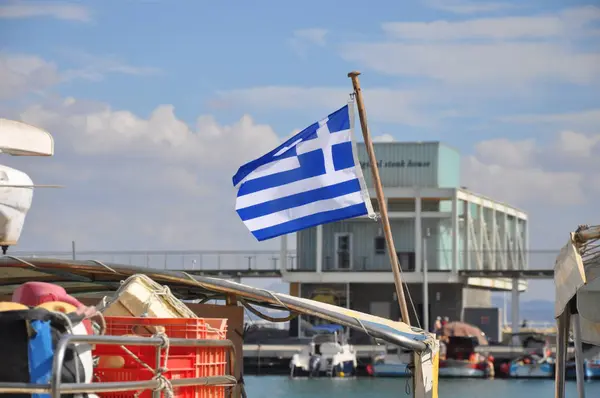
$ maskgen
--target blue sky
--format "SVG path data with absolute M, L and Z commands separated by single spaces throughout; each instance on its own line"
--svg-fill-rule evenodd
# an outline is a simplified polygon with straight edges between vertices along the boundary
M 431 0 L 369 3 L 356 1 L 251 2 L 165 1 L 127 2 L 120 1 L 46 2 L 0 0 L 0 103 L 1 114 L 48 128 L 56 138 L 56 156 L 52 159 L 10 159 L 9 163 L 27 170 L 38 183 L 65 183 L 69 191 L 38 191 L 21 244 L 22 249 L 67 249 L 74 238 L 82 249 L 167 249 L 257 247 L 233 211 L 230 177 L 239 164 L 274 146 L 279 140 L 343 105 L 352 88 L 346 72 L 360 70 L 372 134 L 380 139 L 445 141 L 463 153 L 463 183 L 472 189 L 523 208 L 530 214 L 532 249 L 557 249 L 577 223 L 594 223 L 593 199 L 599 195 L 600 109 L 600 9 L 588 1 L 475 2 Z M 64 227 L 58 232 L 49 227 L 58 222 Z

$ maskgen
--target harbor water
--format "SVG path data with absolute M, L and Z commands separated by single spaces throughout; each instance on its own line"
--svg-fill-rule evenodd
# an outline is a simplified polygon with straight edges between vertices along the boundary
M 248 398 L 335 398 L 339 397 L 348 398 L 399 398 L 413 396 L 407 394 L 407 379 L 360 378 L 352 379 L 299 379 L 293 380 L 284 376 L 246 376 L 245 381 Z M 439 398 L 533 398 L 550 398 L 554 396 L 554 384 L 552 380 L 476 380 L 440 379 Z M 585 389 L 586 397 L 600 397 L 600 381 L 586 382 Z M 566 398 L 576 398 L 577 394 L 575 382 L 567 382 Z

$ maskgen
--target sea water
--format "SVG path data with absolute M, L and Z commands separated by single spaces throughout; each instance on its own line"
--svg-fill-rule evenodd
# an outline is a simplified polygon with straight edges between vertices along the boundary
M 248 398 L 391 398 L 412 397 L 408 393 L 410 387 L 407 383 L 408 379 L 394 378 L 316 379 L 291 379 L 285 376 L 246 376 L 245 381 Z M 494 380 L 454 379 L 441 379 L 439 389 L 439 398 L 550 398 L 554 397 L 554 384 L 552 380 L 514 380 L 498 379 Z M 585 383 L 586 398 L 600 398 L 600 381 L 590 381 Z M 568 381 L 566 391 L 566 398 L 577 398 L 576 382 Z

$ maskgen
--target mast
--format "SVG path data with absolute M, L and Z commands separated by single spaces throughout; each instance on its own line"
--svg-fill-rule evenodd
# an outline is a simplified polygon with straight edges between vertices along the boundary
M 410 326 L 410 320 L 402 283 L 400 267 L 396 252 L 387 211 L 387 203 L 385 199 L 378 168 L 373 145 L 368 128 L 366 113 L 360 83 L 358 78 L 360 72 L 354 71 L 347 74 L 352 80 L 360 121 L 362 133 L 369 158 L 373 180 L 376 191 L 388 253 L 393 272 L 396 292 L 403 322 Z

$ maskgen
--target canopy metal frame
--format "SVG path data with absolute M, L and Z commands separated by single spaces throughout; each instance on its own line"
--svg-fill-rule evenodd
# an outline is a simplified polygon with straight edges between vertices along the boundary
M 570 300 L 562 313 L 557 319 L 557 337 L 556 358 L 555 381 L 555 398 L 565 398 L 565 390 L 566 368 L 569 335 L 572 327 L 575 352 L 577 390 L 579 398 L 585 398 L 585 392 L 584 385 L 585 381 L 584 366 L 584 357 L 580 316 L 577 307 L 577 295 L 575 294 Z M 586 225 L 581 225 L 573 235 L 573 240 L 579 255 L 580 255 L 585 268 L 600 261 L 600 226 L 590 227 Z
M 186 300 L 192 300 L 212 298 L 216 295 L 227 297 L 236 297 L 248 303 L 299 314 L 316 316 L 334 323 L 366 332 L 370 336 L 419 353 L 428 350 L 429 334 L 423 330 L 415 327 L 407 327 L 407 333 L 378 324 L 361 320 L 349 311 L 330 310 L 312 301 L 245 285 L 228 280 L 191 274 L 184 271 L 172 271 L 143 268 L 90 260 L 65 260 L 42 258 L 25 258 L 10 256 L 0 257 L 0 295 L 9 294 L 19 285 L 30 280 L 42 281 L 61 285 L 70 293 L 75 291 L 80 294 L 102 290 L 112 291 L 117 289 L 122 280 L 137 274 L 144 274 L 158 283 L 167 286 L 176 297 Z

